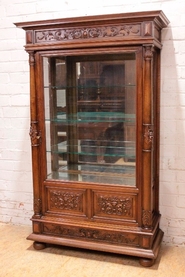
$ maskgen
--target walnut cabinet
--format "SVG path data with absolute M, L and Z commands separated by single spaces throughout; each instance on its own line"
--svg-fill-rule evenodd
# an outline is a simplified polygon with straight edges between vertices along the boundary
M 94 16 L 16 23 L 16 26 L 24 29 L 26 33 L 26 41 L 25 50 L 29 53 L 30 75 L 30 113 L 31 121 L 30 134 L 32 150 L 33 183 L 34 205 L 34 214 L 32 218 L 33 232 L 27 239 L 33 240 L 35 249 L 43 249 L 48 243 L 137 256 L 143 266 L 151 266 L 157 257 L 162 239 L 163 233 L 159 226 L 160 219 L 159 204 L 159 174 L 160 70 L 161 32 L 168 24 L 168 20 L 162 11 L 142 12 Z

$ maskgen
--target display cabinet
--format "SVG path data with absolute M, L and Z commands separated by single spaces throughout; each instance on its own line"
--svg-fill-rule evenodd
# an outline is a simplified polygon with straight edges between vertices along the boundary
M 25 48 L 29 55 L 30 73 L 30 89 L 31 123 L 30 132 L 32 151 L 34 214 L 32 218 L 33 232 L 27 239 L 33 240 L 35 249 L 42 249 L 49 243 L 136 256 L 140 258 L 140 263 L 144 266 L 151 266 L 157 257 L 163 234 L 159 226 L 160 219 L 159 204 L 159 136 L 160 68 L 161 30 L 169 24 L 168 20 L 162 11 L 150 11 L 133 13 L 58 19 L 32 22 L 16 23 L 17 27 L 23 28 L 26 32 L 26 43 Z

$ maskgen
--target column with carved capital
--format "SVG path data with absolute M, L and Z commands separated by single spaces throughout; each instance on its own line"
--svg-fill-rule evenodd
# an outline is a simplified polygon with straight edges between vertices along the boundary
M 144 79 L 143 102 L 144 103 L 143 110 L 143 144 L 142 148 L 143 156 L 143 191 L 142 196 L 143 194 L 142 207 L 142 224 L 144 229 L 151 229 L 152 227 L 152 173 L 151 167 L 152 169 L 152 162 L 153 140 L 153 132 L 152 109 L 152 100 L 153 96 L 152 81 L 152 73 L 153 51 L 153 45 L 148 45 L 144 47 Z
M 32 151 L 32 161 L 33 187 L 34 207 L 33 205 L 34 211 L 34 218 L 40 218 L 41 214 L 41 201 L 40 197 L 39 178 L 38 163 L 39 155 L 38 150 L 39 152 L 39 147 L 41 139 L 41 134 L 39 130 L 38 129 L 37 108 L 35 81 L 35 56 L 33 51 L 30 51 L 29 54 L 30 75 L 30 120 L 31 118 L 30 127 L 30 135 Z

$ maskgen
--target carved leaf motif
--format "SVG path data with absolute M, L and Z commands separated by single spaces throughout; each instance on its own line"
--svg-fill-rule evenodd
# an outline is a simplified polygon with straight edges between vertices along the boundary
M 41 199 L 34 199 L 34 208 L 35 214 L 40 214 L 41 213 L 42 205 Z
M 64 227 L 59 225 L 51 224 L 45 224 L 44 227 L 44 233 L 49 234 L 53 234 L 58 236 L 67 237 L 72 237 L 83 238 L 91 240 L 96 240 L 114 243 L 125 244 L 138 245 L 138 237 L 137 235 L 127 234 L 120 232 L 115 232 L 100 230 L 96 230 L 87 228 L 69 227 Z
M 153 46 L 146 46 L 145 49 L 145 55 L 144 53 L 145 60 L 151 60 L 153 57 Z
M 127 36 L 135 36 L 135 35 L 139 36 L 140 34 L 140 27 L 139 23 L 134 25 L 111 26 L 106 26 L 102 27 L 102 26 L 94 28 L 87 28 L 61 29 L 57 29 L 46 31 L 36 31 L 35 34 L 35 39 L 36 43 L 38 43 L 42 41 L 49 41 L 47 42 L 53 41 L 72 40 L 79 39 L 98 38 L 107 37 L 111 37 L 120 36 L 118 37 Z
M 151 226 L 152 216 L 152 212 L 149 210 L 143 210 L 143 216 L 142 220 L 143 222 L 143 226 L 146 228 L 150 228 Z
M 41 132 L 37 130 L 37 128 L 38 122 L 36 121 L 32 121 L 31 123 L 29 135 L 30 135 L 31 143 L 32 146 L 39 146 L 40 144 Z
M 130 216 L 132 213 L 132 198 L 128 197 L 127 198 L 111 197 L 107 197 L 101 196 L 98 198 L 98 202 L 99 206 L 101 212 L 109 215 L 113 215 Z
M 153 125 L 149 124 L 143 124 L 144 126 L 144 135 L 145 143 L 150 144 L 152 145 L 153 141 L 154 134 L 153 129 Z
M 30 52 L 29 55 L 29 62 L 30 66 L 34 66 L 35 61 L 34 52 Z
M 51 190 L 50 195 L 51 208 L 56 208 L 62 210 L 81 210 L 80 204 L 82 196 L 78 193 L 63 192 L 57 191 L 52 191 Z

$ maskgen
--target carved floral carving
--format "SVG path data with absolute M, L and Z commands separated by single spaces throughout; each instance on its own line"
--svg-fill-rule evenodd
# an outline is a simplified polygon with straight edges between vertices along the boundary
M 143 214 L 142 218 L 143 226 L 146 228 L 150 228 L 152 224 L 152 212 L 149 210 L 143 210 Z
M 130 197 L 111 197 L 102 196 L 98 197 L 98 204 L 101 212 L 110 215 L 115 215 L 130 216 L 132 213 L 132 203 L 133 199 Z
M 34 199 L 34 210 L 35 214 L 40 214 L 42 209 L 42 203 L 41 199 Z
M 153 46 L 152 45 L 150 46 L 146 46 L 145 48 L 145 52 L 144 56 L 145 60 L 151 60 L 153 57 Z
M 100 230 L 96 230 L 88 228 L 71 227 L 67 227 L 53 224 L 45 224 L 44 227 L 44 233 L 49 234 L 65 237 L 69 237 L 69 238 L 73 237 L 78 238 L 84 239 L 83 238 L 91 240 L 97 240 L 112 243 L 126 244 L 137 245 L 139 244 L 139 239 L 137 235 L 130 234 L 126 234 L 121 232 L 115 232 Z
M 151 147 L 152 147 L 154 135 L 153 129 L 153 125 L 151 124 L 143 124 L 144 128 L 144 142 Z
M 38 146 L 40 145 L 41 133 L 41 132 L 37 130 L 38 121 L 32 121 L 31 123 L 29 135 L 30 135 L 31 143 L 31 144 L 33 147 Z
M 82 211 L 81 203 L 82 201 L 82 194 L 78 193 L 69 192 L 55 191 L 50 191 L 50 202 L 51 208 L 54 208 L 62 210 L 73 210 Z
M 36 43 L 38 43 L 42 41 L 46 41 L 48 42 L 69 40 L 82 39 L 99 38 L 108 37 L 112 37 L 133 36 L 139 36 L 140 34 L 140 24 L 133 24 L 135 25 L 104 26 L 84 28 L 76 28 L 62 29 L 58 29 L 38 31 L 35 32 L 35 39 Z
M 29 54 L 29 62 L 30 66 L 34 66 L 35 62 L 34 52 L 32 51 L 30 51 Z

